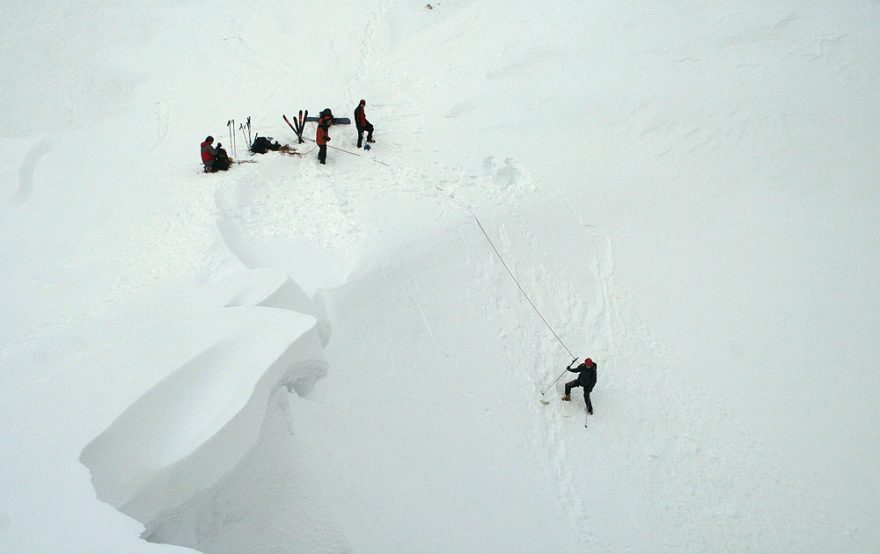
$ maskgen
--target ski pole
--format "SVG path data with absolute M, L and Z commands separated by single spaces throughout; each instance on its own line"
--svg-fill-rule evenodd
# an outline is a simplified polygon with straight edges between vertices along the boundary
M 553 387 L 558 380 L 570 369 L 572 364 L 579 358 L 576 356 L 569 365 L 546 389 L 541 392 L 542 396 Z

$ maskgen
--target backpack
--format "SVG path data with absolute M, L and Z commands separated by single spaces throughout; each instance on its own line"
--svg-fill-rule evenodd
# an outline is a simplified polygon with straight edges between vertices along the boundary
M 216 170 L 220 170 L 224 171 L 228 170 L 231 164 L 231 161 L 226 150 L 222 146 L 218 144 L 217 155 L 213 163 L 213 168 Z
M 276 140 L 274 143 L 272 137 L 264 137 L 258 136 L 254 141 L 250 149 L 253 153 L 265 154 L 270 150 L 277 151 L 281 146 Z

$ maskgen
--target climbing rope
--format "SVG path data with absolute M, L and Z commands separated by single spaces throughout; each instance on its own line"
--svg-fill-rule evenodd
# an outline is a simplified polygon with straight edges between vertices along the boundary
M 565 344 L 534 303 L 524 289 L 513 273 L 477 216 L 468 208 L 471 216 L 477 224 L 492 249 L 528 303 L 550 331 L 559 343 L 572 358 L 576 357 Z
M 507 272 L 527 302 L 549 330 L 556 340 L 569 355 L 573 359 L 577 357 L 567 346 L 537 307 L 525 290 L 510 268 L 494 243 L 480 220 L 469 206 L 454 197 L 438 185 L 434 184 L 434 188 L 445 195 L 451 201 L 456 205 L 465 210 L 477 224 L 484 237 Z M 387 166 L 391 167 L 391 165 L 383 162 L 379 162 Z
M 354 156 L 361 157 L 359 153 L 354 152 L 341 148 L 326 144 L 327 147 L 332 149 L 346 153 Z M 374 158 L 370 158 L 372 161 L 391 168 L 391 165 L 387 163 L 380 160 Z M 306 139 L 317 144 L 315 140 L 310 138 L 306 137 Z
M 471 208 L 456 199 L 452 196 L 447 194 L 445 190 L 435 184 L 434 188 L 447 195 L 449 199 L 458 206 L 466 210 L 477 224 L 480 230 L 501 263 L 525 299 L 564 350 L 568 353 L 571 358 L 576 358 L 554 329 L 543 315 L 529 296 L 506 262 L 479 219 L 473 212 Z M 344 152 L 354 156 L 361 157 L 359 153 L 352 152 L 347 150 L 329 145 L 326 145 L 330 148 Z M 373 158 L 369 158 L 375 162 L 381 164 L 387 167 L 394 167 L 390 164 Z M 312 139 L 306 138 L 312 142 L 316 142 Z

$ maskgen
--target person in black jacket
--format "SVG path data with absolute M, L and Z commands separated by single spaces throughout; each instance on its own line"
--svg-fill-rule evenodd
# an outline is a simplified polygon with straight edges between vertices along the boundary
M 570 364 L 567 368 L 568 371 L 579 374 L 576 379 L 565 384 L 565 394 L 561 399 L 569 402 L 571 389 L 575 387 L 583 387 L 584 391 L 584 396 L 587 412 L 593 415 L 593 409 L 590 398 L 590 394 L 595 386 L 597 379 L 597 364 L 590 358 L 586 358 L 583 363 L 573 369 Z

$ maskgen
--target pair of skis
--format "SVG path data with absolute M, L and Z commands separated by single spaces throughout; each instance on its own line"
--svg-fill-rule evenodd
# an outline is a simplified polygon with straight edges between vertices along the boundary
M 298 117 L 294 117 L 293 123 L 291 123 L 287 116 L 283 114 L 283 119 L 294 132 L 298 139 L 298 144 L 303 144 L 304 142 L 303 138 L 304 124 L 308 117 L 308 111 L 299 110 Z

